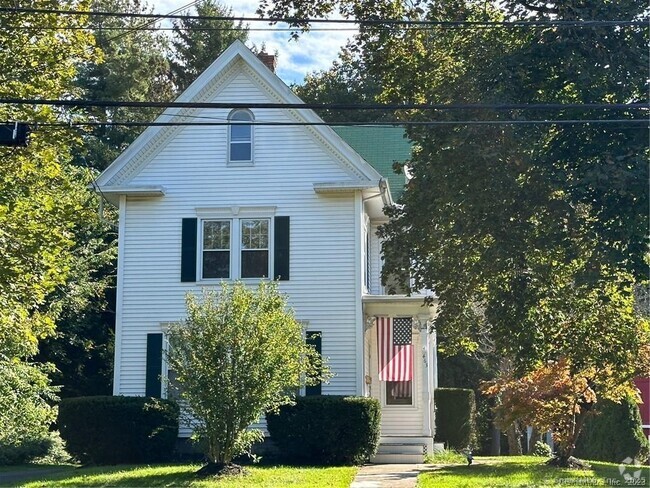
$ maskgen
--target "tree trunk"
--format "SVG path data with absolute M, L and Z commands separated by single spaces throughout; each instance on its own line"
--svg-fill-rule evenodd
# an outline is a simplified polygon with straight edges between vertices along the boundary
M 536 443 L 541 440 L 541 435 L 538 429 L 534 427 L 532 427 L 530 438 L 528 440 L 528 448 L 527 453 L 531 455 L 534 451 Z
M 491 439 L 490 456 L 501 456 L 501 431 L 492 423 L 491 430 Z
M 515 422 L 509 426 L 506 433 L 508 441 L 509 451 L 509 455 L 514 456 L 518 456 L 522 455 L 522 449 L 520 439 L 521 434 L 518 423 Z

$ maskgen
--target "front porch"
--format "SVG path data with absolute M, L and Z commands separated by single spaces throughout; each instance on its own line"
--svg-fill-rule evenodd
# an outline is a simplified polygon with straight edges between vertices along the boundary
M 434 445 L 435 422 L 434 390 L 437 385 L 437 362 L 435 330 L 429 328 L 436 307 L 424 305 L 424 296 L 380 295 L 367 295 L 362 298 L 364 313 L 364 367 L 365 375 L 364 394 L 379 400 L 382 410 L 380 450 L 371 461 L 377 463 L 422 463 L 426 454 L 438 447 Z M 410 336 L 408 355 L 411 368 L 405 381 L 395 381 L 381 380 L 382 361 L 386 368 L 386 354 L 380 354 L 380 348 L 386 348 L 385 339 L 379 340 L 379 330 L 383 335 L 389 326 L 392 341 L 393 324 L 399 324 L 401 337 Z M 400 358 L 400 364 L 405 364 L 404 360 Z M 382 377 L 387 378 L 385 371 Z

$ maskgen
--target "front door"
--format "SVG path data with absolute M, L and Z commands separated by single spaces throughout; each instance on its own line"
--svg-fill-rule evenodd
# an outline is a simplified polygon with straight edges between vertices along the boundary
M 366 365 L 369 376 L 366 381 L 369 395 L 379 400 L 382 408 L 381 436 L 419 436 L 423 435 L 424 419 L 424 404 L 427 399 L 423 397 L 423 374 L 421 334 L 420 330 L 411 326 L 411 317 L 381 316 L 374 319 L 373 325 L 366 330 Z M 404 326 L 408 319 L 408 327 Z

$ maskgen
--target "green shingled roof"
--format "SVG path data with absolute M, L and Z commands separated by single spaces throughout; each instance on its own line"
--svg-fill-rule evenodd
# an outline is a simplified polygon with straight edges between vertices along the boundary
M 404 190 L 405 174 L 396 174 L 393 170 L 393 162 L 403 162 L 411 158 L 411 143 L 405 136 L 404 128 L 395 127 L 371 126 L 333 126 L 333 130 L 388 181 L 393 201 L 397 200 Z

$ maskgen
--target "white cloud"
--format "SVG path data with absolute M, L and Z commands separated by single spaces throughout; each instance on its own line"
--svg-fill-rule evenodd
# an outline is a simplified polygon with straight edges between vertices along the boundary
M 277 74 L 287 83 L 301 83 L 306 74 L 315 71 L 329 68 L 337 56 L 340 49 L 354 33 L 353 31 L 333 31 L 309 32 L 301 35 L 297 41 L 290 40 L 290 32 L 268 30 L 258 31 L 252 30 L 249 35 L 249 41 L 259 47 L 264 44 L 267 52 L 272 53 L 279 52 Z M 234 16 L 249 17 L 256 17 L 255 12 L 259 4 L 257 0 L 220 0 L 226 5 L 232 7 Z M 188 4 L 188 0 L 160 0 L 155 2 L 154 11 L 158 13 L 167 13 Z M 270 28 L 268 24 L 261 22 L 253 22 L 249 24 L 252 29 L 259 28 Z M 326 24 L 321 27 L 337 27 L 332 25 Z

